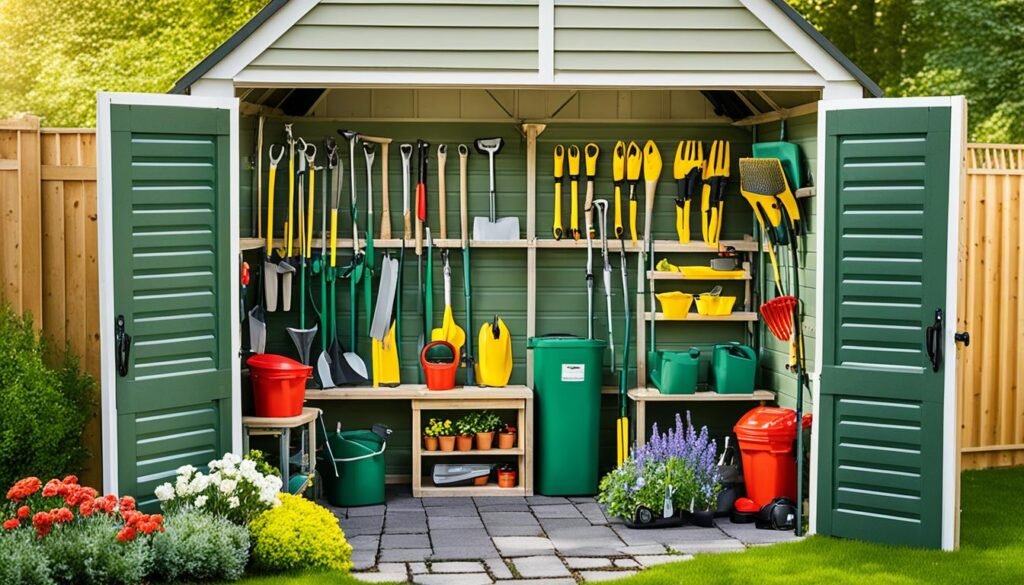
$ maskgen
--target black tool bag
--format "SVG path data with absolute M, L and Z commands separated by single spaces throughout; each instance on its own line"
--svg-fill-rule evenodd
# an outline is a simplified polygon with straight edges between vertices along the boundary
M 794 530 L 798 520 L 797 516 L 796 503 L 791 499 L 784 497 L 777 497 L 768 504 L 762 507 L 757 516 L 756 523 L 756 527 L 760 529 L 786 531 Z

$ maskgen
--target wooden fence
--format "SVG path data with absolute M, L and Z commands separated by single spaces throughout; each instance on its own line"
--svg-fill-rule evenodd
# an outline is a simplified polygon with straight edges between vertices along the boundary
M 961 217 L 965 232 L 966 252 L 960 272 L 960 297 L 958 329 L 971 332 L 971 345 L 960 350 L 959 386 L 960 390 L 962 463 L 964 468 L 1024 465 L 1024 303 L 1024 255 L 1022 251 L 1022 181 L 1024 177 L 1024 146 L 973 144 L 967 148 L 967 187 Z
M 66 342 L 82 359 L 83 369 L 99 379 L 99 345 L 95 162 L 95 135 L 93 130 L 40 129 L 38 118 L 24 117 L 0 122 L 0 211 L 0 298 L 19 310 L 32 312 L 37 327 L 60 347 Z M 1022 184 L 1024 177 L 1024 146 L 976 145 L 968 147 L 968 183 L 962 212 L 966 253 L 961 266 L 959 328 L 971 331 L 972 344 L 959 352 L 960 372 L 963 468 L 1024 465 L 1024 254 L 1021 250 Z M 98 422 L 89 429 L 88 441 L 95 454 L 99 454 Z M 96 484 L 101 459 L 94 457 L 86 477 Z
M 39 118 L 25 116 L 12 120 L 0 121 L 0 266 L 0 299 L 19 311 L 31 312 L 36 327 L 61 351 L 66 345 L 80 358 L 83 369 L 98 380 L 100 360 L 96 204 L 95 131 L 87 129 L 40 129 Z M 99 484 L 101 466 L 98 416 L 87 430 L 86 442 L 93 454 L 83 475 L 93 485 Z

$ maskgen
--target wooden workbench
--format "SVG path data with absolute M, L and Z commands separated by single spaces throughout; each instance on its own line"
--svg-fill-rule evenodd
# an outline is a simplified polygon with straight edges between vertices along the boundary
M 773 392 L 765 390 L 757 390 L 749 394 L 721 394 L 711 391 L 698 392 L 691 394 L 662 394 L 656 387 L 630 389 L 626 395 L 635 403 L 636 419 L 635 426 L 636 434 L 635 447 L 639 448 L 645 446 L 647 433 L 646 410 L 648 402 L 742 402 L 746 401 L 763 403 L 774 401 L 776 397 Z

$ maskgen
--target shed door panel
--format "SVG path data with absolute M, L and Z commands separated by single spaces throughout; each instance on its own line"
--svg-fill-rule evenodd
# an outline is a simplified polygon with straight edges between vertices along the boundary
M 231 276 L 229 215 L 230 119 L 228 110 L 157 106 L 112 105 L 110 115 L 112 168 L 114 311 L 126 319 L 125 331 L 132 336 L 127 375 L 116 377 L 118 483 L 121 493 L 135 495 L 143 507 L 155 505 L 153 490 L 159 484 L 174 478 L 176 468 L 187 463 L 200 467 L 231 448 L 231 401 L 232 381 L 230 280 Z
M 947 299 L 947 251 L 950 180 L 951 107 L 899 107 L 825 112 L 825 245 L 823 354 L 820 395 L 819 471 L 817 501 L 818 531 L 829 535 L 888 543 L 938 548 L 942 545 L 944 417 L 944 400 L 947 393 L 945 367 L 953 367 L 951 355 L 935 371 L 926 349 L 926 329 L 935 323 L 936 311 L 955 305 L 955 299 Z

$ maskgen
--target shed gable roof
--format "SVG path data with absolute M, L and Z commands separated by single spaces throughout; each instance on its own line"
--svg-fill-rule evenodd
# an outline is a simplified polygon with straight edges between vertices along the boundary
M 171 91 L 184 94 L 199 79 L 230 79 L 237 85 L 342 85 L 346 84 L 479 85 L 697 85 L 726 88 L 745 78 L 751 86 L 813 85 L 824 80 L 856 80 L 872 95 L 882 95 L 880 88 L 783 0 L 503 0 L 422 0 L 416 4 L 405 0 L 272 0 L 253 19 L 179 81 Z

